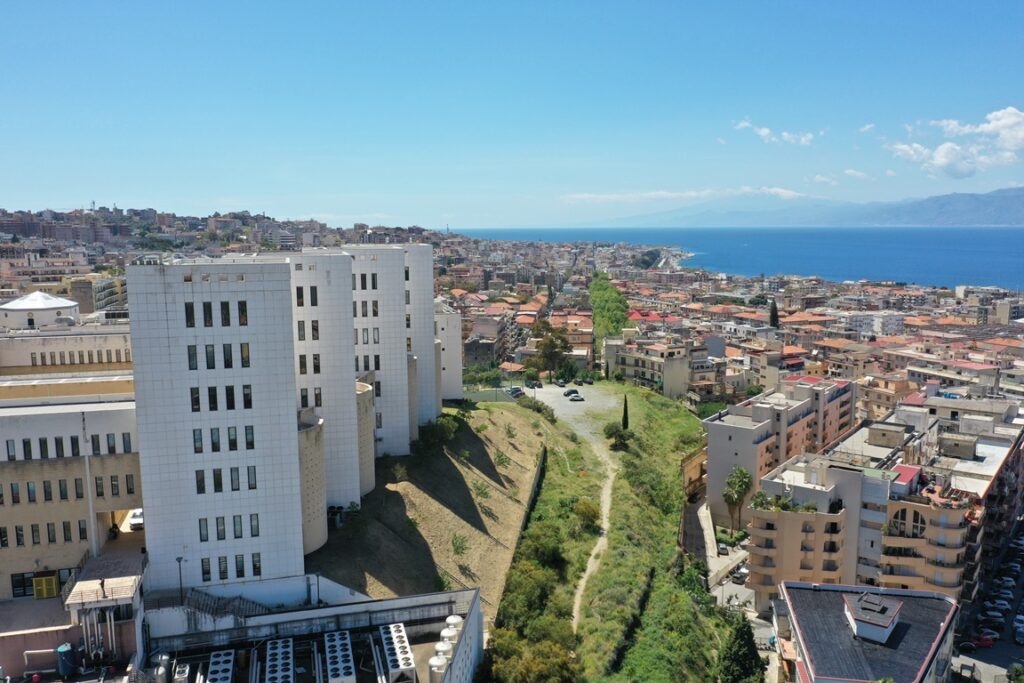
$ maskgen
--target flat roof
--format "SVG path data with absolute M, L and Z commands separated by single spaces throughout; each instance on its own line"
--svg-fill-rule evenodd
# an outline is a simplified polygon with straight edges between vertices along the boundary
M 0 408 L 0 418 L 13 417 L 30 417 L 44 415 L 58 415 L 70 413 L 80 413 L 101 412 L 121 410 L 135 410 L 135 400 L 131 401 L 119 401 L 88 403 L 56 404 L 42 404 L 27 406 Z
M 783 582 L 783 594 L 787 600 L 790 618 L 795 634 L 801 641 L 805 657 L 815 677 L 853 681 L 875 681 L 889 676 L 897 683 L 915 683 L 921 679 L 924 670 L 933 658 L 947 630 L 952 627 L 957 605 L 951 598 L 936 593 L 879 589 L 856 586 L 816 585 L 794 582 Z M 887 642 L 883 644 L 855 637 L 844 612 L 846 598 L 857 598 L 865 593 L 870 593 L 901 601 L 904 608 L 899 611 L 899 620 Z

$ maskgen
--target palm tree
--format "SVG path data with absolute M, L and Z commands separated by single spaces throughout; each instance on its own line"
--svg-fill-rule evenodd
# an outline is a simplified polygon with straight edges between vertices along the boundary
M 736 531 L 742 523 L 742 505 L 753 487 L 753 476 L 745 469 L 735 465 L 727 478 L 722 495 L 730 511 L 730 519 L 736 516 L 736 523 L 731 530 Z

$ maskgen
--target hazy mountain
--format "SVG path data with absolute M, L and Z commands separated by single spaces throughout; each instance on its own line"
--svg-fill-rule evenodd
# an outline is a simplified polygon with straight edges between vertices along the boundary
M 1024 188 L 1007 188 L 983 194 L 956 193 L 926 198 L 891 202 L 852 203 L 810 198 L 783 199 L 769 196 L 748 196 L 704 202 L 669 211 L 624 217 L 596 223 L 588 223 L 589 227 L 790 227 L 802 226 L 847 227 L 887 226 L 900 227 L 961 227 L 1006 226 L 1024 227 Z

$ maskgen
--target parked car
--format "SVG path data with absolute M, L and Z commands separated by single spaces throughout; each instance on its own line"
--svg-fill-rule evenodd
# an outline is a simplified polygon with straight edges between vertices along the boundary
M 729 555 L 729 550 L 725 543 L 718 543 L 717 547 L 717 551 L 719 555 Z
M 1000 589 L 991 593 L 988 597 L 991 600 L 1004 600 L 1012 605 L 1015 599 L 1014 591 L 1007 589 Z
M 584 377 L 582 381 L 586 384 L 589 385 L 593 385 L 594 381 L 592 378 L 588 377 Z
M 1005 613 L 1000 610 L 994 609 L 987 603 L 983 605 L 983 611 L 980 611 L 977 616 L 978 621 L 987 620 L 1001 620 L 1005 618 Z
M 578 395 L 578 391 L 579 390 L 570 388 L 563 392 L 563 396 L 569 396 Z
M 1019 645 L 1024 645 L 1024 628 L 1016 628 L 1014 635 L 1014 642 Z
M 1012 589 L 1016 587 L 1016 582 L 1013 578 L 1009 577 L 998 577 L 992 581 L 993 587 L 1002 588 Z
M 141 508 L 132 511 L 129 517 L 129 528 L 133 531 L 141 530 L 144 529 L 144 518 L 143 511 Z
M 984 609 L 989 611 L 1006 612 L 1012 610 L 1012 606 L 1006 600 L 998 599 L 986 601 L 982 605 Z
M 582 386 L 585 382 L 580 378 L 575 378 L 572 382 L 578 386 Z
M 1002 569 L 1005 571 L 1013 573 L 1019 575 L 1023 569 L 1021 564 L 1014 562 L 1010 562 L 1012 563 L 1005 564 Z
M 560 388 L 564 388 L 566 385 L 564 380 L 560 379 L 556 379 L 555 381 L 555 385 Z
M 963 641 L 956 645 L 956 650 L 961 654 L 970 654 L 975 652 L 977 647 L 973 642 L 969 641 Z M 988 647 L 991 647 L 992 644 L 990 640 Z
M 1013 625 L 1015 629 L 1024 628 L 1024 614 L 1017 614 L 1013 619 Z
M 990 648 L 994 646 L 996 640 L 978 635 L 975 635 L 969 643 L 975 648 Z M 964 653 L 964 650 L 960 651 Z
M 998 641 L 1001 637 L 1001 633 L 997 631 L 990 628 L 983 628 L 978 631 L 978 635 L 984 638 L 988 638 L 994 641 Z
M 732 582 L 736 584 L 744 584 L 749 577 L 750 573 L 749 568 L 744 564 L 742 564 L 734 571 L 731 577 Z
M 576 394 L 574 394 L 569 397 L 570 402 L 571 401 L 576 402 L 580 402 L 585 400 L 585 399 L 582 395 Z

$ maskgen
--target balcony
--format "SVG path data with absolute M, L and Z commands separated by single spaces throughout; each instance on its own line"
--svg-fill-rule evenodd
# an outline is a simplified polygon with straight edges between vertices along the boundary
M 776 548 L 772 547 L 765 547 L 753 543 L 749 543 L 746 548 L 748 552 L 751 556 L 770 556 L 774 557 Z
M 752 526 L 748 527 L 748 531 L 752 539 L 756 540 L 759 538 L 775 540 L 778 533 L 777 529 L 770 529 Z

